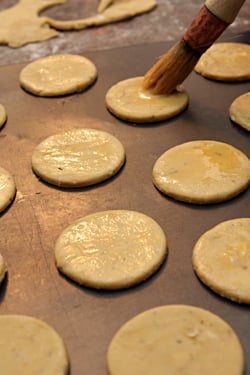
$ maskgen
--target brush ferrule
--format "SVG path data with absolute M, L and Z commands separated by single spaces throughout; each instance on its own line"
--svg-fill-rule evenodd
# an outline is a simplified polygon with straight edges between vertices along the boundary
M 205 5 L 204 5 L 198 14 L 187 29 L 182 39 L 195 51 L 201 54 L 205 52 L 209 48 L 228 26 L 229 24 L 223 21 L 214 15 L 209 11 Z

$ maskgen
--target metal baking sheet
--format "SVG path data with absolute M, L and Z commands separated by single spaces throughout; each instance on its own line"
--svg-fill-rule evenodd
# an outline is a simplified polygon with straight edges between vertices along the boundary
M 8 276 L 0 289 L 0 314 L 26 314 L 42 319 L 56 329 L 65 341 L 69 354 L 72 375 L 88 374 L 101 375 L 106 373 L 106 352 L 108 344 L 119 327 L 135 315 L 152 307 L 168 304 L 189 304 L 205 308 L 225 319 L 237 333 L 244 349 L 246 364 L 245 375 L 250 375 L 250 308 L 220 297 L 203 285 L 194 274 L 191 263 L 192 249 L 199 236 L 219 222 L 233 218 L 250 216 L 250 189 L 230 201 L 219 204 L 200 206 L 178 202 L 159 193 L 153 185 L 151 175 L 154 162 L 168 148 L 187 141 L 202 139 L 218 140 L 231 144 L 250 156 L 250 138 L 248 133 L 231 122 L 228 115 L 228 109 L 233 99 L 249 90 L 249 83 L 218 83 L 205 79 L 194 73 L 184 82 L 191 101 L 186 111 L 172 119 L 158 123 L 138 125 L 121 121 L 107 112 L 104 99 L 108 88 L 119 81 L 134 76 L 143 75 L 159 55 L 168 48 L 169 44 L 157 43 L 89 53 L 85 53 L 97 66 L 98 78 L 95 84 L 84 92 L 59 98 L 41 98 L 30 95 L 20 88 L 18 79 L 22 64 L 0 67 L 0 101 L 8 111 L 8 121 L 0 133 L 0 164 L 14 175 L 17 187 L 17 194 L 14 202 L 0 217 L 0 251 L 4 256 L 8 265 Z M 59 273 L 54 264 L 54 247 L 56 239 L 65 227 L 82 216 L 106 209 L 126 209 L 137 210 L 151 216 L 161 225 L 167 236 L 169 252 L 167 259 L 158 272 L 146 282 L 127 290 L 113 292 L 97 291 L 79 286 Z M 56 188 L 39 180 L 31 171 L 31 157 L 34 147 L 46 137 L 60 131 L 81 127 L 92 127 L 109 131 L 125 145 L 127 158 L 125 165 L 117 175 L 104 183 L 87 188 L 73 190 Z

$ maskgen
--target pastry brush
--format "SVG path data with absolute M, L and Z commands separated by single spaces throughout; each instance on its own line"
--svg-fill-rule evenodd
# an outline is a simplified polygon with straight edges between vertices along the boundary
M 184 81 L 191 72 L 202 54 L 209 48 L 229 25 L 233 22 L 245 0 L 207 0 L 187 29 L 180 41 L 178 42 L 157 61 L 145 75 L 142 84 L 142 88 L 150 91 L 154 94 L 170 94 L 176 87 Z

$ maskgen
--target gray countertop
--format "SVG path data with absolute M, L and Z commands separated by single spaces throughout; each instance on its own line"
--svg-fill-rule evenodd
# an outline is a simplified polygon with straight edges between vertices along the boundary
M 194 0 L 190 1 L 176 0 L 157 0 L 158 6 L 149 13 L 141 15 L 129 20 L 118 22 L 113 24 L 76 31 L 61 32 L 59 37 L 42 42 L 34 43 L 15 49 L 10 48 L 6 46 L 0 46 L 0 64 L 4 65 L 22 63 L 36 59 L 50 54 L 63 53 L 83 53 L 86 51 L 95 51 L 111 49 L 120 47 L 159 42 L 175 42 L 180 39 L 185 29 L 195 16 L 204 3 L 204 0 Z M 95 14 L 98 3 L 97 0 L 68 0 L 62 5 L 57 5 L 43 12 L 42 15 L 47 15 L 54 18 L 62 20 L 70 20 L 88 17 Z M 244 32 L 249 35 L 250 29 L 250 2 L 247 0 L 235 21 L 225 32 L 233 37 Z M 12 0 L 1 0 L 0 7 L 0 11 L 14 5 L 18 1 Z

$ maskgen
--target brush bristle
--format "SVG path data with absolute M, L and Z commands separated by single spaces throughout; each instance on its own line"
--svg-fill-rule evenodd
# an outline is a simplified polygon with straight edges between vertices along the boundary
M 142 85 L 143 89 L 152 91 L 150 92 L 157 95 L 164 94 L 169 94 L 180 84 L 184 81 L 191 72 L 199 59 L 200 55 L 188 46 L 185 42 L 181 40 L 176 44 L 160 58 L 157 62 L 145 75 L 143 79 Z

